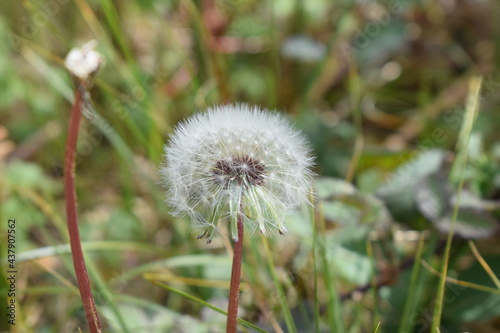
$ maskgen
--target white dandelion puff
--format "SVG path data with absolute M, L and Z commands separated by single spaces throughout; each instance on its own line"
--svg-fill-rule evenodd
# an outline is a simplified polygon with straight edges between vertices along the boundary
M 283 115 L 243 104 L 237 104 L 209 108 L 206 112 L 196 114 L 176 127 L 170 141 L 165 147 L 165 162 L 160 170 L 166 186 L 167 194 L 167 202 L 171 205 L 173 215 L 189 219 L 193 228 L 202 230 L 200 237 L 207 237 L 208 244 L 212 239 L 219 225 L 229 223 L 232 238 L 238 242 L 237 220 L 240 213 L 244 223 L 251 231 L 257 230 L 266 235 L 277 233 L 284 234 L 286 230 L 284 218 L 304 203 L 309 203 L 309 196 L 313 174 L 311 170 L 313 163 L 311 152 L 301 132 L 294 129 Z
M 87 80 L 91 76 L 96 73 L 99 68 L 103 62 L 103 58 L 98 52 L 94 51 L 95 47 L 97 46 L 97 42 L 95 40 L 91 40 L 85 44 L 80 48 L 74 48 L 70 51 L 65 59 L 65 66 L 69 72 L 83 81 Z

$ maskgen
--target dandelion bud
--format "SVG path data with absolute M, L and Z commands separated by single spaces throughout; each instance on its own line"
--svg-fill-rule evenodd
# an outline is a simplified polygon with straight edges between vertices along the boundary
M 241 104 L 209 108 L 207 112 L 196 114 L 177 126 L 169 142 L 165 147 L 165 162 L 160 171 L 166 184 L 167 194 L 167 201 L 171 206 L 173 215 L 189 219 L 194 228 L 202 230 L 200 237 L 206 237 L 210 243 L 219 225 L 229 223 L 232 238 L 237 242 L 237 219 L 240 213 L 246 227 L 253 231 L 257 230 L 266 235 L 286 232 L 284 217 L 308 201 L 312 177 L 311 167 L 313 163 L 311 153 L 302 134 L 291 127 L 288 121 L 281 114 Z
M 68 54 L 65 60 L 65 66 L 71 74 L 83 81 L 87 80 L 91 76 L 96 73 L 103 61 L 102 56 L 97 52 L 93 50 L 97 46 L 97 42 L 95 40 L 91 40 L 85 44 L 80 48 L 73 48 Z

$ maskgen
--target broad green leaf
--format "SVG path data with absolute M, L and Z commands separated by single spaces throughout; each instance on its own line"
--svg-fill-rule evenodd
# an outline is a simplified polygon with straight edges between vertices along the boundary
M 43 169 L 37 164 L 27 162 L 15 161 L 6 165 L 5 175 L 5 179 L 8 184 L 14 188 L 22 187 L 41 190 L 51 193 L 57 189 L 58 185 L 54 180 L 45 175 Z
M 323 177 L 317 180 L 316 187 L 316 193 L 318 200 L 322 201 L 325 218 L 329 220 L 344 226 L 364 224 L 369 225 L 373 224 L 382 225 L 387 225 L 391 218 L 389 213 L 384 204 L 381 200 L 372 195 L 361 193 L 351 184 L 341 179 Z
M 327 249 L 327 257 L 332 266 L 333 269 L 339 277 L 356 285 L 364 285 L 369 282 L 373 271 L 372 263 L 369 257 L 358 252 L 350 250 L 340 245 L 331 244 Z
M 231 267 L 231 258 L 224 256 L 220 256 L 205 254 L 200 254 L 198 255 L 195 254 L 191 255 L 185 255 L 173 257 L 163 260 L 155 261 L 143 264 L 123 274 L 111 283 L 128 280 L 136 276 L 144 273 L 167 268 L 192 267 L 198 266 L 207 267 L 205 266 L 216 267 L 221 267 L 225 272 L 228 267 Z
M 448 284 L 445 294 L 443 316 L 449 320 L 462 321 L 484 321 L 494 317 L 500 315 L 500 295 L 496 294 L 492 294 L 474 289 Z M 468 269 L 460 273 L 457 277 L 460 280 L 466 281 L 486 286 L 494 287 L 494 283 L 478 262 L 474 262 Z M 484 260 L 486 261 L 497 276 L 500 276 L 500 261 L 498 256 L 484 256 Z
M 493 218 L 489 212 L 470 208 L 459 208 L 458 215 L 455 226 L 455 234 L 459 235 L 467 239 L 475 239 L 488 237 L 496 231 L 498 227 L 497 221 Z M 446 233 L 448 232 L 451 225 L 452 214 L 451 213 L 446 216 L 436 221 L 436 226 L 441 232 Z
M 136 305 L 120 303 L 116 305 L 118 309 L 125 321 L 126 325 L 131 332 L 138 333 L 161 333 L 171 331 L 175 327 L 177 322 L 181 321 L 182 315 L 179 314 L 165 308 L 161 309 L 156 308 L 155 310 L 150 309 L 146 309 Z M 121 332 L 122 327 L 114 312 L 106 306 L 101 308 L 101 312 L 113 332 Z M 197 320 L 190 318 L 193 322 Z
M 448 233 L 451 225 L 453 211 L 453 207 L 456 205 L 457 197 L 453 192 L 451 185 L 445 175 L 440 173 L 436 173 L 427 177 L 418 185 L 415 197 L 417 206 L 420 212 L 430 221 L 435 225 L 437 229 L 444 233 Z M 454 230 L 455 234 L 468 239 L 484 238 L 493 234 L 497 228 L 497 223 L 488 209 L 492 204 L 479 198 L 469 191 L 464 190 L 460 199 L 458 215 Z
M 415 195 L 416 203 L 419 210 L 426 218 L 432 221 L 439 218 L 451 210 L 449 200 L 452 193 L 451 187 L 446 177 L 441 174 L 434 174 L 427 177 L 418 184 Z
M 377 190 L 377 194 L 384 200 L 394 216 L 401 221 L 406 221 L 411 217 L 413 217 L 416 210 L 415 194 L 419 183 L 423 181 L 426 177 L 440 169 L 445 157 L 445 151 L 434 149 L 425 151 L 403 164 L 395 170 L 393 174 L 384 185 Z

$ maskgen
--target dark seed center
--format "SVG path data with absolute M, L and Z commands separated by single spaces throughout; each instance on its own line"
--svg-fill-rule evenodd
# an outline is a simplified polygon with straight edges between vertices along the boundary
M 248 156 L 242 157 L 234 157 L 231 159 L 217 161 L 214 165 L 212 171 L 212 175 L 216 183 L 221 184 L 228 189 L 230 182 L 235 181 L 240 185 L 245 184 L 249 184 L 257 186 L 261 186 L 264 181 L 264 175 L 265 165 L 262 163 Z

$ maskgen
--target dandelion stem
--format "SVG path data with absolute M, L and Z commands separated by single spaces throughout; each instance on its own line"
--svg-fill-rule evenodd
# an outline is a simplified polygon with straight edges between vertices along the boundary
M 241 271 L 243 244 L 243 233 L 244 229 L 243 218 L 243 204 L 240 202 L 240 211 L 237 218 L 238 241 L 234 241 L 233 259 L 231 277 L 229 295 L 229 300 L 227 322 L 226 333 L 236 333 L 237 325 L 237 321 L 239 298 L 239 292 Z
M 83 83 L 79 83 L 75 92 L 75 99 L 70 118 L 65 154 L 64 182 L 67 220 L 70 239 L 71 250 L 77 281 L 82 301 L 91 333 L 101 333 L 102 329 L 91 290 L 82 250 L 78 227 L 78 222 L 76 196 L 75 181 L 75 169 L 76 147 L 82 111 L 83 96 L 86 88 Z

